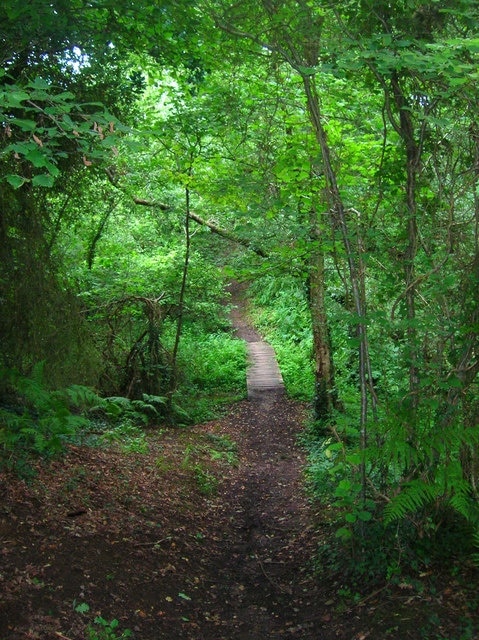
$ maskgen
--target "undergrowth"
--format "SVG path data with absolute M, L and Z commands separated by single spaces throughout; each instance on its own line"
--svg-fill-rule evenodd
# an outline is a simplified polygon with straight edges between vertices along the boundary
M 88 428 L 89 422 L 84 413 L 99 400 L 97 395 L 87 387 L 75 385 L 59 390 L 52 391 L 47 388 L 43 380 L 43 364 L 38 364 L 30 377 L 24 376 L 13 370 L 0 369 L 0 383 L 2 391 L 2 400 L 0 408 L 0 463 L 28 475 L 29 471 L 28 459 L 33 456 L 49 457 L 62 451 L 66 443 L 72 441 L 77 433 Z
M 211 465 L 211 462 L 215 462 L 224 467 L 236 467 L 238 464 L 238 451 L 237 444 L 227 436 L 213 434 L 195 435 L 194 440 L 189 442 L 185 448 L 182 464 L 183 469 L 192 472 L 198 491 L 205 496 L 210 496 L 216 493 L 219 484 L 220 478 Z M 189 438 L 193 437 L 194 434 L 190 434 Z
M 363 585 L 411 583 L 421 582 L 420 576 L 434 572 L 455 571 L 468 565 L 472 569 L 479 541 L 475 521 L 462 515 L 448 500 L 438 499 L 432 488 L 423 489 L 424 483 L 409 495 L 398 493 L 400 498 L 397 509 L 390 500 L 382 499 L 372 482 L 364 497 L 359 474 L 359 458 L 354 437 L 349 436 L 349 442 L 342 442 L 333 437 L 319 437 L 314 422 L 301 438 L 309 450 L 309 461 L 305 472 L 308 491 L 313 501 L 328 505 L 327 516 L 330 534 L 319 548 L 315 561 L 317 573 L 326 575 L 337 574 L 342 580 L 358 589 Z
M 32 459 L 39 456 L 47 458 L 60 454 L 68 443 L 89 446 L 118 446 L 126 453 L 146 453 L 148 449 L 144 428 L 158 428 L 166 424 L 179 426 L 202 422 L 219 415 L 225 405 L 246 395 L 246 349 L 243 342 L 232 338 L 228 333 L 197 334 L 191 329 L 185 333 L 181 349 L 181 374 L 172 401 L 165 396 L 142 393 L 141 398 L 132 399 L 121 396 L 102 398 L 88 387 L 74 385 L 58 390 L 50 389 L 44 377 L 41 363 L 34 368 L 30 377 L 5 367 L 0 370 L 0 466 L 7 466 L 26 478 L 33 473 Z
M 247 364 L 246 347 L 243 342 L 234 338 L 228 332 L 219 332 L 210 334 L 196 333 L 190 328 L 184 332 L 180 349 L 180 361 L 182 374 L 178 388 L 174 396 L 176 404 L 182 407 L 185 415 L 184 424 L 197 424 L 214 418 L 221 414 L 223 408 L 232 402 L 246 397 L 246 368 Z

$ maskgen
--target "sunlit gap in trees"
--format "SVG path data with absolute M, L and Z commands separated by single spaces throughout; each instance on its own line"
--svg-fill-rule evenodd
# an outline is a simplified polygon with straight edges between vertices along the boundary
M 90 66 L 90 56 L 82 51 L 79 46 L 75 46 L 71 49 L 65 51 L 63 65 L 65 71 L 71 71 L 75 74 L 79 73 L 84 69 Z M 110 42 L 107 47 L 114 50 L 114 44 Z
M 64 51 L 64 60 L 63 64 L 65 71 L 73 72 L 73 74 L 77 74 L 81 72 L 85 68 L 90 66 L 90 59 L 88 54 L 83 53 L 79 47 L 75 46 L 70 50 Z

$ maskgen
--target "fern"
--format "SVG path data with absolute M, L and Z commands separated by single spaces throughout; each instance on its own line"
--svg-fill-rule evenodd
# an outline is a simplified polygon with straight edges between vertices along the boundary
M 100 398 L 92 389 L 81 385 L 72 385 L 64 390 L 64 392 L 70 404 L 75 407 L 85 409 L 89 409 L 99 402 Z
M 460 469 L 459 465 L 452 462 L 449 466 L 442 468 L 436 477 L 434 482 L 428 482 L 422 479 L 416 479 L 404 485 L 401 490 L 384 509 L 384 520 L 386 525 L 405 518 L 409 514 L 415 513 L 434 503 L 439 503 L 444 507 L 448 506 L 467 521 L 474 523 L 479 522 L 479 515 L 477 507 L 471 497 L 471 485 L 459 475 Z
M 429 484 L 422 480 L 418 479 L 410 482 L 405 485 L 402 490 L 384 509 L 384 519 L 386 526 L 395 521 L 403 519 L 409 514 L 417 511 L 434 501 L 437 497 L 436 487 Z
M 0 409 L 0 445 L 2 445 L 4 461 L 14 465 L 18 459 L 34 455 L 50 455 L 62 450 L 67 439 L 90 424 L 80 413 L 81 409 L 99 400 L 95 393 L 86 387 L 74 386 L 62 390 L 50 391 L 43 382 L 43 367 L 41 363 L 34 367 L 31 377 L 23 376 L 16 371 L 4 369 L 0 370 L 0 378 L 3 389 L 3 405 Z
M 142 399 L 132 400 L 126 397 L 120 396 L 113 396 L 105 398 L 93 408 L 93 411 L 100 411 L 104 413 L 106 417 L 114 422 L 130 421 L 135 424 L 147 425 L 156 420 L 160 419 L 165 413 L 167 405 L 167 398 L 160 396 L 143 394 Z

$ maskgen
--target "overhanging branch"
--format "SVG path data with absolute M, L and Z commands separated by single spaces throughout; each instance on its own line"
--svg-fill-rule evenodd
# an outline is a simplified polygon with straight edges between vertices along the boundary
M 260 248 L 255 247 L 249 240 L 239 237 L 235 234 L 226 230 L 225 230 L 210 222 L 205 220 L 193 212 L 189 212 L 189 217 L 199 224 L 207 227 L 214 233 L 228 240 L 245 247 L 254 252 L 261 257 L 265 258 L 269 256 L 265 251 Z

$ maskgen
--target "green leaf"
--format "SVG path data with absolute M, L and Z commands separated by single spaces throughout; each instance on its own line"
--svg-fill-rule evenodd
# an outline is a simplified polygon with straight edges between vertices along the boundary
M 17 189 L 21 187 L 28 180 L 21 176 L 15 175 L 7 175 L 6 178 L 7 182 L 15 189 Z
M 45 156 L 42 152 L 37 149 L 33 149 L 25 154 L 26 159 L 33 164 L 34 167 L 39 168 L 46 166 L 47 160 Z
M 180 592 L 179 594 L 178 592 L 178 596 L 183 599 L 187 601 L 191 601 L 191 598 L 184 593 Z
M 52 175 L 46 174 L 42 174 L 35 176 L 32 180 L 32 184 L 33 186 L 44 187 L 52 187 L 54 183 L 54 178 Z
M 336 537 L 341 539 L 344 541 L 350 540 L 352 536 L 352 533 L 348 528 L 344 527 L 340 527 L 336 532 Z
M 34 81 L 30 83 L 30 86 L 34 89 L 50 89 L 50 85 L 49 82 L 39 76 L 37 76 L 34 80 Z
M 357 514 L 360 521 L 367 522 L 371 520 L 372 518 L 372 514 L 368 511 L 362 510 L 364 511 L 361 511 Z
M 20 106 L 22 102 L 30 98 L 29 94 L 24 91 L 18 90 L 11 91 L 6 91 L 4 94 L 8 100 L 8 104 L 12 106 Z
M 24 131 L 33 131 L 36 127 L 36 122 L 33 120 L 29 120 L 18 118 L 12 118 L 11 123 L 17 126 L 23 130 Z

